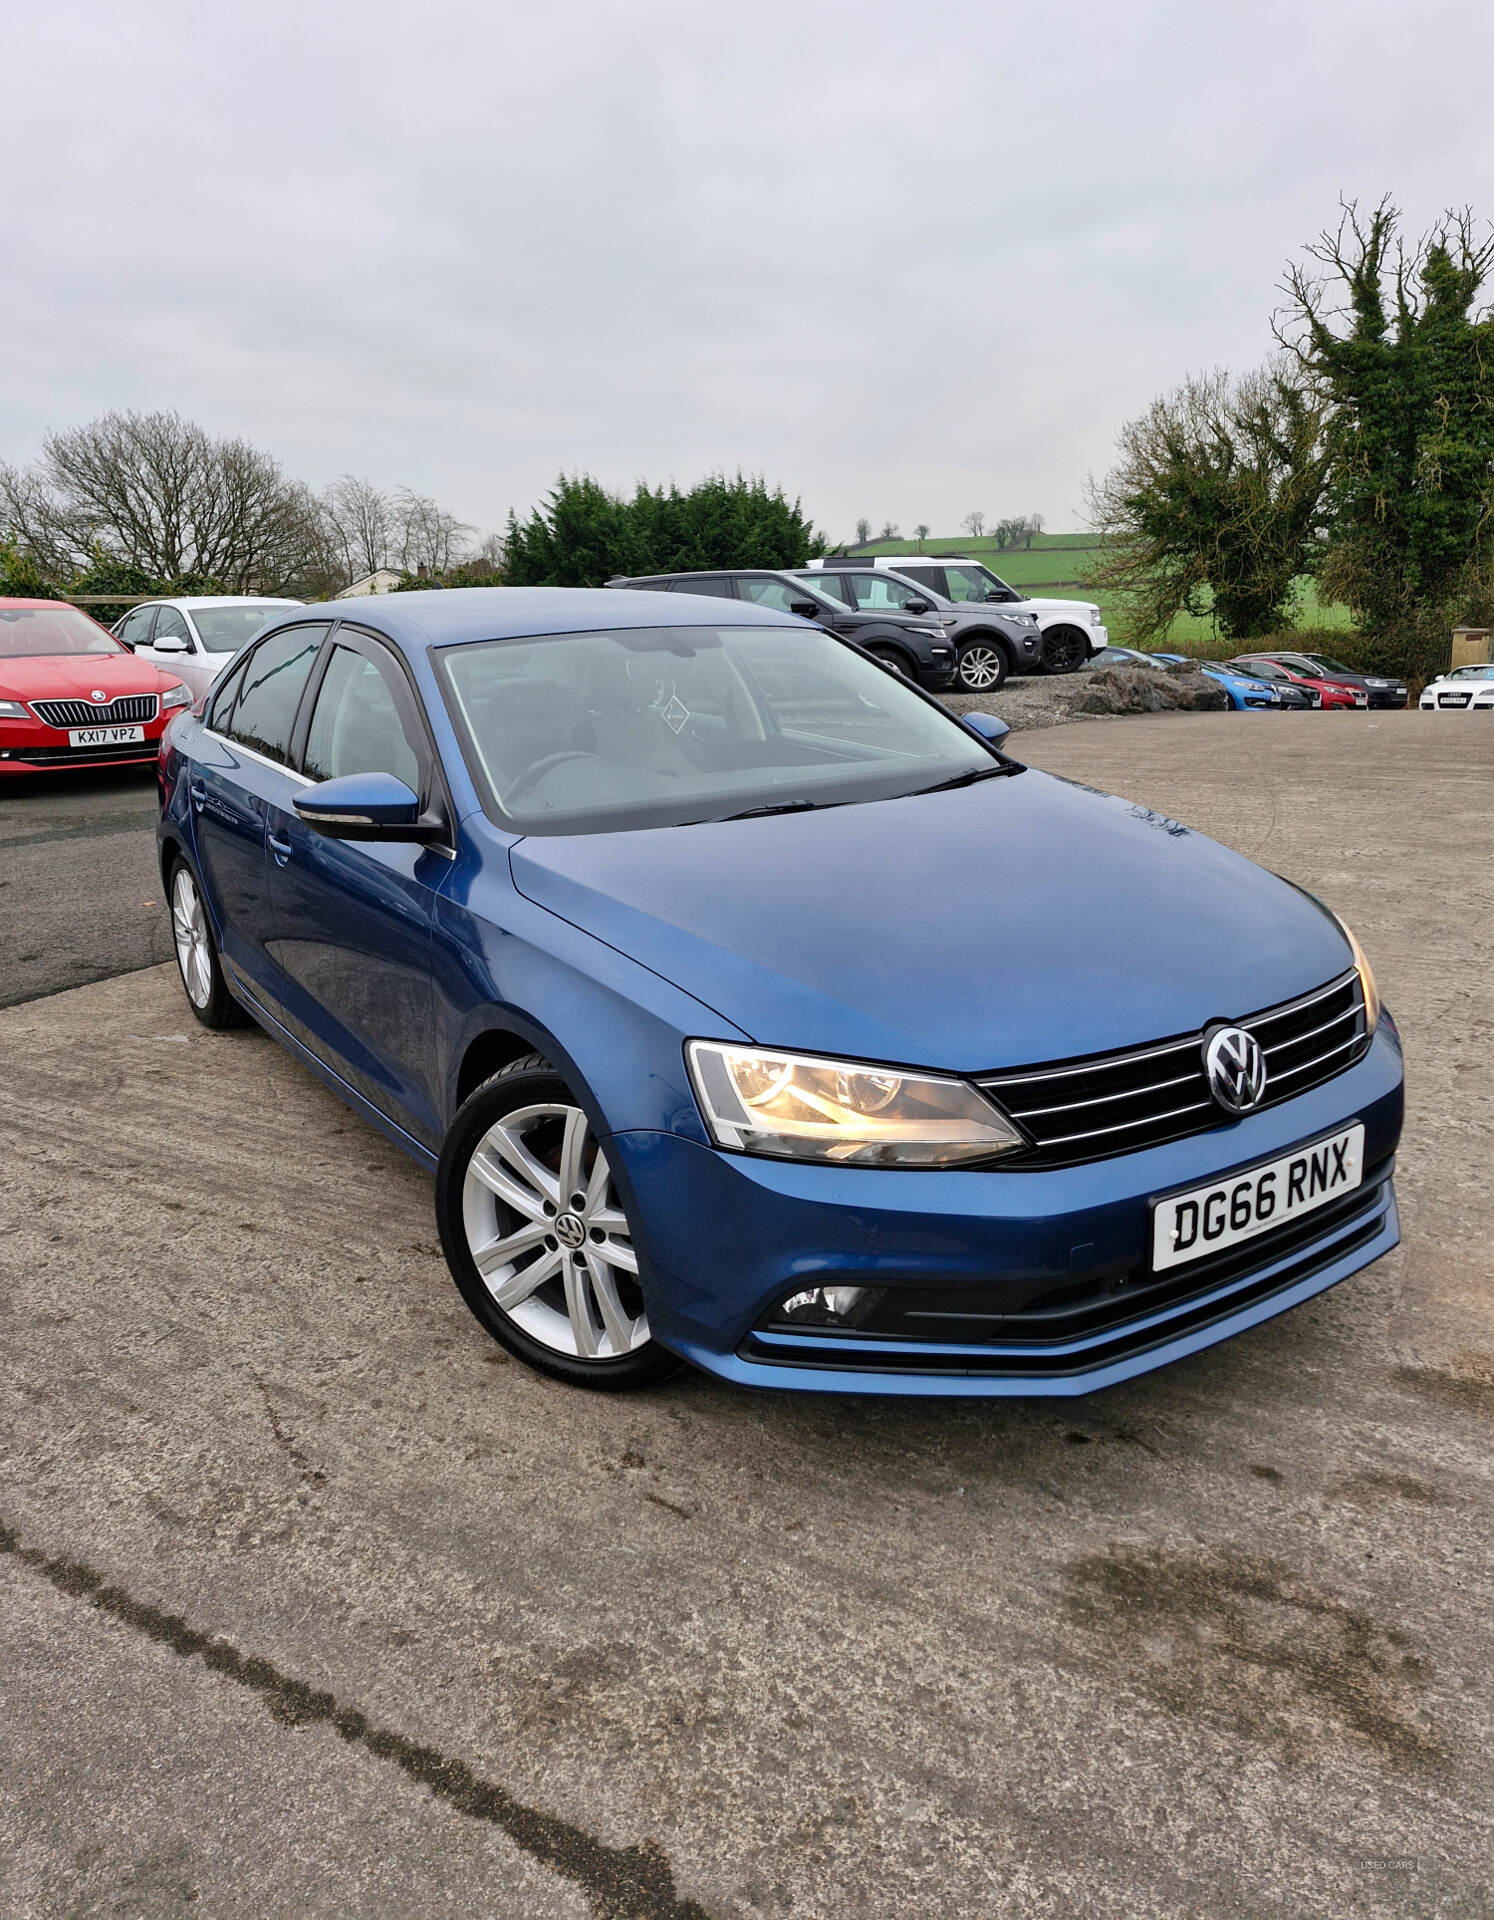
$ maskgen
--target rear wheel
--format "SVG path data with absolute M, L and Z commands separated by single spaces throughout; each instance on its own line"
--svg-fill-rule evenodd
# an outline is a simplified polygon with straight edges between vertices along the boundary
M 170 877 L 170 901 L 173 941 L 185 993 L 194 1015 L 209 1029 L 222 1030 L 247 1024 L 247 1017 L 228 989 L 194 872 L 184 859 L 178 859 Z
M 1089 656 L 1088 638 L 1081 628 L 1070 626 L 1056 626 L 1044 632 L 1042 646 L 1042 670 L 1049 674 L 1062 674 L 1074 671 L 1085 664 Z
M 996 642 L 981 638 L 974 638 L 964 647 L 959 655 L 958 678 L 961 688 L 971 692 L 988 692 L 999 690 L 1008 678 L 1010 662 L 1005 648 Z
M 536 1370 L 572 1385 L 613 1391 L 647 1385 L 677 1370 L 679 1361 L 651 1337 L 632 1228 L 605 1154 L 569 1087 L 542 1057 L 530 1054 L 481 1085 L 460 1108 L 443 1147 L 436 1184 L 437 1221 L 447 1263 L 469 1308 L 493 1338 Z

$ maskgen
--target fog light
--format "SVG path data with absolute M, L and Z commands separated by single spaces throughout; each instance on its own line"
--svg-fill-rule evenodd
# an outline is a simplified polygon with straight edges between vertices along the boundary
M 853 1327 L 863 1322 L 883 1296 L 885 1289 L 846 1285 L 835 1285 L 831 1287 L 806 1289 L 789 1296 L 780 1307 L 778 1317 L 795 1324 L 846 1327 Z

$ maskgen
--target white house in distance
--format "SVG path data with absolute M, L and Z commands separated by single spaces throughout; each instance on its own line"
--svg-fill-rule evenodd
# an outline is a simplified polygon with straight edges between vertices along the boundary
M 354 582 L 334 596 L 339 599 L 389 593 L 398 585 L 402 577 L 399 573 L 387 568 L 380 568 Z

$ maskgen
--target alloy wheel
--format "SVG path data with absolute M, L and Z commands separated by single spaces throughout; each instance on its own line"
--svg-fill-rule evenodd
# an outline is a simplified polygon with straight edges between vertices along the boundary
M 462 1215 L 470 1257 L 492 1301 L 522 1333 L 552 1353 L 581 1361 L 623 1359 L 648 1343 L 650 1337 L 629 1224 L 617 1195 L 610 1168 L 582 1110 L 574 1105 L 547 1102 L 522 1107 L 490 1125 L 477 1144 L 463 1176 Z
M 172 890 L 172 932 L 184 987 L 194 1006 L 200 1010 L 206 1008 L 212 993 L 212 950 L 203 906 L 191 872 L 182 864 L 175 874 Z
M 977 643 L 967 648 L 960 656 L 959 679 L 962 686 L 971 691 L 984 691 L 1002 685 L 1006 676 L 1004 659 L 994 647 Z

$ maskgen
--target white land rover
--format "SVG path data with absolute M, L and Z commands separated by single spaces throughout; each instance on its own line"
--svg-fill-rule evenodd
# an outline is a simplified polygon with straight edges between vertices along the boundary
M 1042 634 L 1042 670 L 1051 673 L 1070 672 L 1082 666 L 1109 642 L 1098 605 L 1077 601 L 1027 597 L 1019 588 L 1009 585 L 979 561 L 960 555 L 905 554 L 868 557 L 829 557 L 808 562 L 811 567 L 871 566 L 893 572 L 953 601 L 1001 604 L 1004 610 L 1035 614 Z

